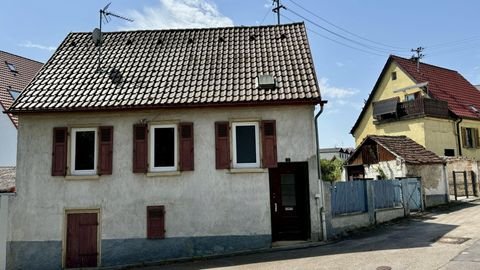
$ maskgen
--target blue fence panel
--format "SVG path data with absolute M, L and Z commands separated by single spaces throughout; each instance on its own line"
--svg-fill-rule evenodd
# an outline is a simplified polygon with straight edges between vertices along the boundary
M 349 181 L 347 182 L 338 182 L 332 185 L 331 190 L 331 202 L 332 212 L 333 216 L 341 214 L 359 212 L 367 212 L 367 204 L 366 181 Z
M 373 184 L 374 200 L 375 209 L 389 208 L 402 207 L 402 197 L 401 182 L 398 180 L 378 180 L 370 182 Z

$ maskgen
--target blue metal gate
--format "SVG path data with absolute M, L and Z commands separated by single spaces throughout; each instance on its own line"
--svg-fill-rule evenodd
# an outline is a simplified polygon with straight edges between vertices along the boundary
M 423 210 L 423 204 L 421 186 L 421 182 L 419 178 L 408 178 L 403 180 L 406 181 L 406 200 L 405 200 L 409 207 L 410 211 L 419 211 Z

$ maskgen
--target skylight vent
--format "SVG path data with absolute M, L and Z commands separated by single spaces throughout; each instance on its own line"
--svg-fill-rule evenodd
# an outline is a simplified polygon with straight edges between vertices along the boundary
M 226 40 L 222 37 L 219 37 L 218 41 L 220 42 L 224 42 Z
M 76 46 L 76 42 L 75 41 L 71 41 L 70 43 L 70 47 L 75 47 Z
M 163 40 L 162 39 L 158 39 L 156 43 L 158 45 L 159 45 L 163 44 Z
M 256 79 L 256 88 L 265 89 L 272 89 L 276 88 L 276 79 L 271 75 L 259 75 Z
M 257 39 L 258 35 L 254 34 L 252 35 L 250 35 L 249 40 L 251 41 L 255 41 Z
M 480 113 L 480 110 L 475 107 L 474 105 L 470 105 L 470 109 L 474 112 L 476 113 Z
M 284 39 L 288 37 L 287 36 L 285 33 L 283 33 L 280 35 L 280 39 Z
M 16 69 L 15 65 L 6 61 L 5 62 L 5 63 L 10 71 L 15 73 L 19 73 L 18 72 Z
M 189 38 L 187 41 L 188 44 L 193 44 L 194 41 L 193 38 Z
M 132 45 L 133 43 L 134 42 L 130 39 L 128 39 L 126 43 L 126 45 Z

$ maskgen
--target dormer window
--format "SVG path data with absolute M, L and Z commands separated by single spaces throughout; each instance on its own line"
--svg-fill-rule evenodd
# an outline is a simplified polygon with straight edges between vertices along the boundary
M 18 73 L 18 71 L 16 69 L 15 65 L 6 61 L 5 62 L 8 68 L 11 72 Z

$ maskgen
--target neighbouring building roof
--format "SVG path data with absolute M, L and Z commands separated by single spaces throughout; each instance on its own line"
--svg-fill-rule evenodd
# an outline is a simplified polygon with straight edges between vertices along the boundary
M 354 160 L 358 153 L 362 153 L 361 152 L 362 147 L 370 142 L 368 141 L 373 141 L 381 146 L 396 156 L 402 158 L 406 163 L 411 164 L 427 164 L 446 163 L 443 159 L 434 153 L 426 149 L 421 145 L 417 143 L 413 140 L 406 136 L 388 136 L 370 135 L 365 138 L 352 155 L 350 160 Z
M 344 153 L 349 154 L 353 153 L 354 148 L 340 148 L 336 147 L 334 148 L 321 148 L 319 149 L 319 153 Z
M 11 92 L 14 94 L 21 92 L 25 88 L 42 66 L 43 64 L 34 60 L 29 59 L 6 52 L 0 50 L 0 109 L 2 112 L 9 109 L 14 101 L 14 97 Z M 11 120 L 16 127 L 18 124 L 17 117 L 11 114 L 8 114 Z
M 379 86 L 382 79 L 390 64 L 394 62 L 412 78 L 416 83 L 428 82 L 428 95 L 432 98 L 448 102 L 448 109 L 460 118 L 468 118 L 480 120 L 480 114 L 476 112 L 472 108 L 472 104 L 476 109 L 480 108 L 480 92 L 460 74 L 456 71 L 424 63 L 420 63 L 418 71 L 416 61 L 392 55 L 391 55 L 387 61 L 382 72 L 375 85 L 363 109 L 351 131 L 352 135 L 366 112 L 369 105 L 373 100 L 375 93 Z
M 14 167 L 0 167 L 0 193 L 14 192 L 15 190 L 15 180 L 16 168 Z
M 246 27 L 234 27 L 202 29 L 133 31 L 105 33 L 102 48 L 101 66 L 106 72 L 96 72 L 98 49 L 93 42 L 91 33 L 70 33 L 10 110 L 12 112 L 64 111 L 106 110 L 111 109 L 198 106 L 215 105 L 274 104 L 315 104 L 321 101 L 320 94 L 305 28 L 303 22 L 285 25 Z M 275 89 L 263 89 L 256 87 L 256 76 L 266 74 L 273 75 L 278 83 Z

